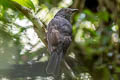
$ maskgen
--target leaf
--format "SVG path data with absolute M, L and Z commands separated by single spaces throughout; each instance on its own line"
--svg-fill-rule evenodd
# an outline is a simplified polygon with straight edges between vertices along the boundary
M 83 12 L 88 15 L 94 15 L 94 13 L 87 9 L 86 8 Z
M 6 8 L 14 8 L 12 7 L 14 6 L 9 4 L 9 0 L 0 0 L 0 8 L 1 10 L 1 5 Z
M 101 11 L 103 12 L 99 12 L 98 15 L 100 19 L 105 21 L 108 22 L 110 16 L 108 12 L 106 11 Z
M 103 74 L 101 75 L 103 75 L 103 79 L 101 80 L 110 80 L 110 72 L 106 67 L 101 70 L 103 70 Z
M 88 9 L 85 9 L 83 12 L 87 15 L 86 19 L 92 22 L 98 21 L 98 19 L 95 13 L 94 13 Z
M 118 74 L 120 71 L 120 67 L 116 67 L 115 70 Z
M 35 9 L 34 5 L 31 0 L 11 0 L 14 1 L 22 5 L 23 6 L 27 7 L 28 8 L 32 8 L 34 11 Z

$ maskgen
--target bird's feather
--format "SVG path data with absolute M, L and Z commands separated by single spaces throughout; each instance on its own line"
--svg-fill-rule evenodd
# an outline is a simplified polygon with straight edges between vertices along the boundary
M 63 52 L 62 51 L 59 55 L 55 52 L 56 53 L 53 52 L 49 60 L 48 65 L 46 69 L 47 73 L 52 74 L 59 75 L 60 73 L 60 69 L 62 61 L 63 56 Z

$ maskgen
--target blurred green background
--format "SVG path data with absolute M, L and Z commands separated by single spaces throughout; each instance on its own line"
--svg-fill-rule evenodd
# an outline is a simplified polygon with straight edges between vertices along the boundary
M 65 58 L 66 61 L 74 74 L 75 78 L 71 75 L 69 70 L 64 67 L 66 66 L 62 66 L 62 80 L 120 80 L 120 55 L 119 48 L 120 40 L 119 36 L 120 16 L 120 1 L 118 0 L 0 0 L 0 80 L 53 80 L 51 76 L 51 75 L 46 74 L 45 70 L 49 56 L 49 54 L 46 47 L 39 37 L 42 34 L 37 34 L 35 28 L 34 24 L 36 24 L 32 21 L 31 21 L 29 17 L 24 14 L 27 14 L 23 12 L 18 9 L 17 5 L 14 5 L 14 2 L 18 3 L 25 8 L 28 8 L 33 14 L 33 16 L 37 16 L 42 24 L 47 25 L 52 18 L 53 18 L 56 13 L 56 12 L 62 8 L 75 8 L 79 9 L 79 12 L 75 13 L 72 18 L 73 32 L 73 40 L 71 45 Z

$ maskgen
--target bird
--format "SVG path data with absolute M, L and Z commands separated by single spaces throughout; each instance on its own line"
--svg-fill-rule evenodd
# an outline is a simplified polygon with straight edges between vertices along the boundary
M 60 74 L 61 66 L 62 62 L 64 61 L 64 57 L 72 41 L 72 30 L 71 17 L 74 12 L 78 11 L 78 9 L 64 8 L 61 9 L 56 13 L 54 17 L 49 23 L 47 27 L 47 38 L 48 46 L 48 50 L 50 53 L 50 57 L 48 61 L 47 67 L 46 68 L 46 72 L 49 74 L 58 75 Z

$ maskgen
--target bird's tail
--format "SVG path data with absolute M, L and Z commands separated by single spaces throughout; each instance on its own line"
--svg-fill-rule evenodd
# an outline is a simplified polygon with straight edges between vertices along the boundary
M 60 73 L 60 71 L 61 67 L 60 69 L 62 61 L 63 59 L 62 60 L 63 56 L 63 52 L 62 52 L 58 54 L 57 52 L 54 52 L 52 53 L 47 66 L 46 70 L 48 74 L 49 74 L 59 75 Z

